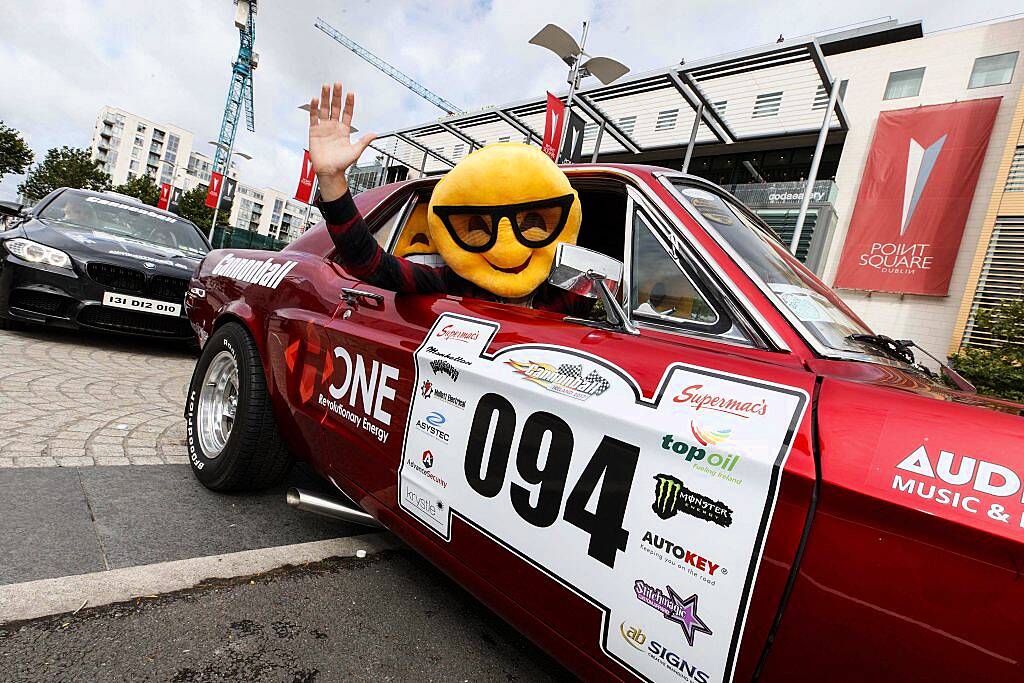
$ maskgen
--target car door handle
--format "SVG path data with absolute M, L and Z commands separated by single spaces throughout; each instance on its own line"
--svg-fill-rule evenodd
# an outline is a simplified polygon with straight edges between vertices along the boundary
M 383 304 L 384 300 L 383 295 L 367 291 L 353 288 L 341 288 L 341 298 L 350 305 L 357 305 L 361 299 L 367 299 L 379 304 Z

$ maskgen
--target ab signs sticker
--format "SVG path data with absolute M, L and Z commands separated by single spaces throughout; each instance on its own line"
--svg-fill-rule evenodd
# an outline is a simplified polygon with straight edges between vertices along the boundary
M 641 678 L 706 683 L 731 680 L 748 602 L 776 498 L 778 478 L 808 399 L 801 390 L 678 364 L 668 367 L 653 397 L 645 397 L 630 376 L 605 360 L 572 349 L 545 345 L 517 345 L 489 355 L 487 348 L 499 326 L 489 321 L 447 314 L 439 318 L 415 354 L 416 382 L 399 474 L 400 507 L 443 538 L 450 539 L 452 516 L 458 516 L 602 609 L 601 649 Z

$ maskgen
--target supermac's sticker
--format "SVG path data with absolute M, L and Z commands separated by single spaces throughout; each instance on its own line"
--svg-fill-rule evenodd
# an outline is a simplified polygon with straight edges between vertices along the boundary
M 401 508 L 439 536 L 450 540 L 452 517 L 456 515 L 595 605 L 604 615 L 598 639 L 604 652 L 643 679 L 707 683 L 731 680 L 748 604 L 776 499 L 778 478 L 808 400 L 802 390 L 679 364 L 668 367 L 654 396 L 644 396 L 630 376 L 607 361 L 572 349 L 543 345 L 518 345 L 487 353 L 498 326 L 490 321 L 442 314 L 415 354 L 416 382 L 399 472 L 399 497 Z

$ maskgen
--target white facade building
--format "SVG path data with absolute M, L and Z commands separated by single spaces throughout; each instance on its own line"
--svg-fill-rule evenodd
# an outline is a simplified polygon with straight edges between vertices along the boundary
M 129 177 L 145 174 L 152 176 L 157 184 L 167 182 L 186 165 L 194 145 L 194 137 L 191 132 L 173 125 L 154 122 L 118 108 L 105 105 L 98 115 L 91 144 L 91 156 L 102 163 L 103 170 L 109 174 L 114 185 L 126 183 Z
M 114 185 L 124 184 L 131 177 L 147 174 L 154 178 L 155 184 L 171 183 L 187 192 L 198 186 L 209 184 L 214 158 L 194 148 L 195 137 L 191 132 L 173 125 L 154 122 L 118 108 L 105 106 L 98 115 L 91 146 L 92 157 L 101 162 L 103 170 L 109 174 Z M 228 222 L 236 229 L 244 229 L 287 242 L 297 238 L 306 228 L 307 206 L 292 199 L 290 195 L 271 188 L 256 188 L 239 182 Z M 309 220 L 313 225 L 322 218 L 315 207 L 310 213 Z M 229 177 L 238 179 L 238 165 L 232 161 Z
M 1024 68 L 1018 54 L 1024 51 L 1024 18 L 931 34 L 920 38 L 831 56 L 826 59 L 834 78 L 848 81 L 844 103 L 850 122 L 835 180 L 838 190 L 835 206 L 839 218 L 821 275 L 826 283 L 833 283 L 878 118 L 882 111 L 990 97 L 1002 98 L 988 145 L 952 275 L 947 297 L 838 290 L 842 298 L 874 329 L 895 338 L 911 338 L 933 354 L 943 356 L 951 344 L 951 332 L 960 309 L 989 201 L 1024 82 Z

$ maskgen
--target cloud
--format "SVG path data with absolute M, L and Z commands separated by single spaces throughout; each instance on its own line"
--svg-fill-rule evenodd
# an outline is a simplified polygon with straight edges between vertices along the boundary
M 815 2 L 652 2 L 645 0 L 516 0 L 383 3 L 359 0 L 345 2 L 262 0 L 256 26 L 256 50 L 261 57 L 254 81 L 256 133 L 241 130 L 235 145 L 255 157 L 241 166 L 243 182 L 291 191 L 305 141 L 305 114 L 295 108 L 315 94 L 321 82 L 340 78 L 359 95 L 355 122 L 363 131 L 385 131 L 438 118 L 441 112 L 312 27 L 318 15 L 380 57 L 460 107 L 468 109 L 526 98 L 565 87 L 565 67 L 549 53 L 526 42 L 545 22 L 557 23 L 577 35 L 582 17 L 593 19 L 587 48 L 593 53 L 614 56 L 639 71 L 774 41 L 779 33 L 792 37 L 891 14 L 905 20 L 924 18 L 927 31 L 1011 13 L 1019 8 L 1014 0 L 992 0 L 968 5 L 917 0 L 899 0 L 835 4 Z M 42 10 L 38 1 L 6 0 L 0 23 L 0 118 L 23 133 L 39 159 L 57 145 L 88 146 L 99 109 L 106 104 L 193 131 L 199 148 L 217 137 L 239 37 L 233 25 L 234 7 L 228 0 L 181 0 L 171 3 L 140 3 L 135 0 L 53 0 Z M 14 199 L 20 178 L 8 175 L 0 185 L 0 199 Z

